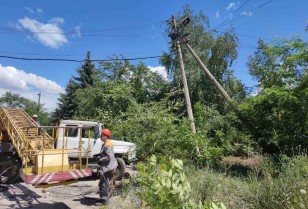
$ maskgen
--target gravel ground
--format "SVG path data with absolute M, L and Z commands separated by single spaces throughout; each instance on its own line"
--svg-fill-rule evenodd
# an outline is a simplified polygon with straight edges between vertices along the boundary
M 97 206 L 95 206 L 95 202 L 99 196 L 98 195 L 98 180 L 92 177 L 81 179 L 79 181 L 66 185 L 53 186 L 48 188 L 37 188 L 29 184 L 22 182 L 18 182 L 13 184 L 7 185 L 0 185 L 0 209 L 25 208 L 38 209 L 42 208 L 47 209 L 73 209 L 90 208 L 88 209 L 100 208 Z M 121 182 L 116 182 L 116 188 L 113 195 L 110 199 L 108 208 L 118 208 L 116 204 L 119 204 L 121 198 L 120 193 Z M 134 171 L 127 168 L 129 175 L 134 175 Z M 122 182 L 126 180 L 125 178 Z

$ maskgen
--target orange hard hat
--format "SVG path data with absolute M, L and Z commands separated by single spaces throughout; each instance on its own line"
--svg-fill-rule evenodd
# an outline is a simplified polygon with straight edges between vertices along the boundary
M 103 134 L 108 136 L 109 138 L 111 134 L 111 133 L 109 129 L 103 129 L 101 133 L 103 136 Z

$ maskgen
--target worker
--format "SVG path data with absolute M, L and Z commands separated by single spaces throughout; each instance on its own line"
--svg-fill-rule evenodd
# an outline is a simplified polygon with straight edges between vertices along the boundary
M 109 199 L 109 196 L 110 184 L 113 179 L 113 173 L 114 171 L 117 167 L 118 166 L 116 158 L 115 158 L 113 146 L 111 140 L 109 139 L 111 134 L 109 129 L 103 129 L 101 133 L 101 139 L 103 143 L 100 153 L 99 157 L 98 164 L 100 168 L 100 174 L 99 189 L 99 193 L 100 199 L 94 204 L 98 206 L 105 205 L 106 205 Z
M 39 123 L 38 117 L 35 113 L 32 117 L 32 118 L 35 122 L 37 125 L 38 126 L 40 126 L 40 121 Z M 42 131 L 41 128 L 38 128 L 38 135 L 41 136 L 42 135 Z

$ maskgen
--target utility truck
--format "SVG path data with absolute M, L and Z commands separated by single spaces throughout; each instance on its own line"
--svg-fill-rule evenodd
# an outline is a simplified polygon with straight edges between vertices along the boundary
M 23 109 L 9 108 L 0 108 L 0 183 L 12 183 L 20 177 L 27 183 L 36 185 L 41 184 L 49 184 L 87 177 L 92 175 L 97 170 L 97 165 L 92 155 L 99 154 L 102 144 L 99 136 L 103 126 L 102 124 L 95 122 L 67 120 L 60 121 L 59 126 L 39 126 Z M 113 140 L 115 154 L 119 164 L 116 176 L 116 180 L 120 180 L 124 174 L 125 164 L 132 162 L 135 158 L 136 154 L 136 146 L 132 143 L 121 141 Z

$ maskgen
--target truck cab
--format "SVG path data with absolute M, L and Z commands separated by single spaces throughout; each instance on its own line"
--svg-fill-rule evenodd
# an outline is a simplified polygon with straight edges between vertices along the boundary
M 56 134 L 55 147 L 57 149 L 61 149 L 64 147 L 71 150 L 76 150 L 76 152 L 70 152 L 68 155 L 70 161 L 74 161 L 80 157 L 84 160 L 88 160 L 88 166 L 94 170 L 97 168 L 97 163 L 93 156 L 100 153 L 101 148 L 103 143 L 100 139 L 100 133 L 103 128 L 103 124 L 95 122 L 88 121 L 70 120 L 61 120 L 59 126 L 58 133 Z M 120 181 L 123 177 L 125 172 L 125 166 L 133 162 L 136 158 L 136 145 L 133 143 L 117 140 L 111 138 L 113 145 L 115 156 L 117 159 L 118 167 L 115 179 Z M 81 148 L 83 150 L 78 150 Z

